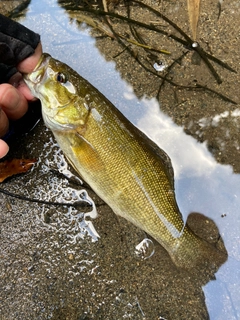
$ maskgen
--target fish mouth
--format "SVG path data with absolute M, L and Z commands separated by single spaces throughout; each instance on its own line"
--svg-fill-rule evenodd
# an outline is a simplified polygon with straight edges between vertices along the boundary
M 40 58 L 40 59 L 35 67 L 33 71 L 34 72 L 40 68 L 44 67 L 46 65 L 46 61 L 44 60 L 47 60 L 48 61 L 51 56 L 47 53 L 43 53 Z
M 43 53 L 40 58 L 40 59 L 37 64 L 33 71 L 31 73 L 23 74 L 23 78 L 27 85 L 30 86 L 34 86 L 40 83 L 43 79 L 45 74 L 46 66 L 48 63 L 51 57 L 48 53 Z

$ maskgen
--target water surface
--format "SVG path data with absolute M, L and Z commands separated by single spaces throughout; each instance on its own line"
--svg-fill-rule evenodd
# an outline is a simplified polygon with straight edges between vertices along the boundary
M 18 205 L 11 201 L 11 209 L 3 216 L 2 251 L 5 258 L 4 271 L 12 281 L 12 286 L 3 275 L 5 304 L 2 305 L 3 319 L 28 319 L 32 315 L 37 319 L 177 319 L 240 319 L 240 313 L 240 259 L 239 255 L 240 205 L 240 182 L 238 153 L 240 140 L 233 133 L 239 129 L 239 107 L 200 92 L 189 92 L 185 97 L 179 96 L 180 102 L 170 108 L 165 101 L 173 99 L 173 90 L 169 89 L 160 100 L 150 94 L 150 88 L 146 93 L 142 87 L 146 86 L 148 74 L 144 74 L 129 65 L 124 66 L 124 60 L 109 59 L 110 54 L 101 50 L 105 39 L 96 39 L 91 35 L 101 36 L 84 23 L 80 27 L 63 8 L 54 0 L 35 1 L 30 2 L 26 13 L 19 21 L 40 34 L 44 50 L 56 58 L 67 63 L 95 86 L 137 126 L 156 142 L 171 158 L 175 175 L 176 197 L 185 221 L 191 212 L 199 212 L 212 219 L 217 226 L 228 253 L 228 260 L 217 272 L 214 279 L 210 281 L 193 278 L 183 271 L 176 269 L 163 249 L 155 244 L 155 254 L 147 260 L 138 260 L 132 253 L 132 248 L 144 238 L 144 234 L 114 216 L 91 191 L 84 191 L 63 177 L 56 177 L 50 169 L 54 168 L 66 174 L 69 169 L 50 132 L 41 125 L 31 133 L 28 143 L 20 153 L 38 156 L 39 160 L 35 173 L 30 174 L 26 192 L 31 196 L 49 199 L 71 201 L 80 199 L 82 194 L 97 205 L 98 218 L 94 221 L 95 209 L 89 214 L 71 208 L 59 209 L 43 206 L 34 208 L 30 216 L 27 204 Z M 225 10 L 225 15 L 232 15 L 238 22 L 239 8 L 234 0 Z M 9 187 L 16 191 L 16 184 L 24 188 L 24 180 L 9 181 Z M 174 4 L 169 9 L 173 18 L 181 8 Z M 238 89 L 235 83 L 235 88 L 225 92 L 239 102 L 239 96 L 231 94 Z M 15 219 L 15 226 L 10 212 L 22 212 Z M 6 209 L 8 200 L 3 198 L 3 204 Z M 10 306 L 11 310 L 8 318 L 6 311 Z M 230 84 L 223 83 L 223 91 Z M 214 107 L 208 109 L 208 103 L 213 103 Z M 221 47 L 216 53 L 221 56 Z M 21 287 L 26 289 L 21 296 Z M 204 69 L 205 74 L 209 77 L 208 71 Z M 13 282 L 17 288 L 15 294 Z M 139 79 L 135 78 L 138 71 Z

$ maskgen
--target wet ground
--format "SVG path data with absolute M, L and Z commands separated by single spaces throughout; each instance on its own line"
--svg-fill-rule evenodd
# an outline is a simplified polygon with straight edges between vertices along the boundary
M 216 57 L 237 72 L 230 71 L 209 58 L 218 75 L 214 75 L 199 56 L 177 38 L 187 41 L 176 29 L 148 8 L 135 3 L 108 3 L 107 7 L 112 12 L 160 29 L 162 33 L 144 28 L 135 22 L 131 24 L 121 19 L 117 20 L 110 16 L 108 21 L 87 10 L 103 8 L 101 2 L 58 1 L 52 0 L 36 1 L 1 1 L 1 12 L 7 14 L 41 34 L 44 51 L 69 64 L 103 93 L 136 125 L 149 135 L 171 158 L 174 168 L 177 199 L 185 221 L 191 212 L 203 213 L 207 218 L 191 220 L 192 226 L 198 234 L 214 242 L 221 236 L 228 254 L 228 260 L 217 270 L 214 278 L 205 270 L 190 273 L 176 268 L 165 250 L 158 244 L 154 242 L 155 253 L 148 259 L 137 258 L 134 247 L 147 236 L 132 225 L 119 218 L 86 186 L 82 187 L 74 172 L 69 168 L 50 131 L 46 129 L 41 121 L 30 131 L 39 117 L 39 105 L 33 105 L 25 121 L 13 126 L 16 133 L 9 142 L 11 147 L 9 158 L 37 158 L 38 162 L 29 173 L 9 179 L 0 186 L 4 190 L 33 199 L 56 202 L 73 203 L 80 201 L 85 207 L 48 205 L 19 199 L 0 193 L 1 208 L 0 215 L 1 227 L 0 264 L 0 318 L 5 320 L 26 319 L 168 319 L 240 319 L 239 278 L 240 262 L 239 247 L 240 217 L 239 213 L 240 199 L 239 185 L 240 181 L 239 140 L 238 134 L 240 121 L 239 96 L 239 64 L 240 6 L 239 1 L 223 1 L 220 13 L 217 1 L 202 1 L 197 40 L 205 52 Z M 147 5 L 161 12 L 191 37 L 188 21 L 186 1 L 146 1 Z M 158 49 L 170 50 L 171 55 L 159 54 Z M 79 12 L 78 4 L 86 10 Z

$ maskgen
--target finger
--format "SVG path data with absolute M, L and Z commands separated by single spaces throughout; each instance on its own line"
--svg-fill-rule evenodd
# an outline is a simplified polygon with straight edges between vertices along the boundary
M 0 158 L 4 157 L 8 152 L 9 151 L 9 147 L 6 143 L 6 142 L 0 139 Z
M 33 71 L 39 60 L 42 54 L 42 46 L 40 42 L 35 50 L 35 53 L 18 64 L 17 68 L 19 72 L 24 73 L 29 73 Z
M 9 83 L 15 87 L 18 91 L 22 93 L 25 98 L 29 101 L 36 100 L 36 99 L 32 94 L 30 90 L 24 81 L 21 73 L 17 72 L 9 79 Z
M 33 95 L 28 87 L 23 80 L 19 83 L 19 84 L 17 88 L 20 93 L 24 96 L 26 100 L 31 101 L 37 100 L 37 98 L 33 96 Z
M 0 137 L 2 137 L 8 132 L 9 126 L 9 122 L 7 117 L 4 111 L 0 108 Z
M 23 116 L 26 112 L 28 108 L 28 103 L 26 99 L 23 94 L 11 85 L 9 84 L 1 84 L 0 87 L 0 106 L 4 111 L 8 117 L 10 119 L 14 120 L 18 119 Z

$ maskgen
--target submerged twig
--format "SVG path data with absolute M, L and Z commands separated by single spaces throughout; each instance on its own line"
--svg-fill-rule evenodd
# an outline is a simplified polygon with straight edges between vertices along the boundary
M 77 13 L 71 13 L 73 12 L 69 13 L 70 17 L 76 19 L 76 21 L 80 22 L 84 22 L 94 28 L 99 30 L 108 36 L 114 39 L 117 37 L 120 37 L 126 41 L 132 44 L 149 50 L 152 51 L 158 52 L 158 53 L 170 55 L 171 54 L 168 50 L 158 49 L 146 44 L 143 44 L 131 39 L 129 39 L 118 33 L 115 33 L 115 37 L 113 34 L 110 27 L 112 24 L 111 25 L 109 18 L 106 22 L 108 23 L 108 25 L 99 22 L 86 15 Z M 105 11 L 103 11 L 107 13 L 109 12 Z
M 217 63 L 219 63 L 222 67 L 226 68 L 230 71 L 235 72 L 235 70 L 234 70 L 226 64 L 224 67 L 222 61 L 216 58 L 209 54 L 205 54 L 207 53 L 201 48 L 199 44 L 196 44 L 196 42 L 191 39 L 184 31 L 173 22 L 164 15 L 148 5 L 141 2 L 137 0 L 132 0 L 132 1 L 145 8 L 152 12 L 161 18 L 170 25 L 183 36 L 186 41 L 192 50 L 194 50 L 200 55 L 202 59 L 205 63 L 216 80 L 218 84 L 219 84 L 223 83 L 220 77 L 214 68 L 208 60 L 209 59 L 213 60 Z M 220 61 L 221 63 L 218 62 Z
M 2 193 L 11 197 L 12 197 L 25 201 L 37 203 L 42 204 L 57 206 L 77 207 L 92 207 L 92 204 L 88 202 L 83 200 L 83 202 L 77 201 L 73 203 L 56 202 L 48 201 L 32 198 L 26 197 L 22 195 L 16 194 L 6 190 L 0 188 L 0 193 Z
M 14 18 L 18 18 L 22 16 L 24 14 L 23 11 L 27 9 L 31 1 L 32 0 L 28 0 L 24 1 L 21 1 L 19 5 L 14 8 L 14 9 L 9 12 L 7 16 L 12 19 Z
M 78 12 L 73 11 L 69 11 L 68 13 L 70 17 L 80 23 L 84 22 L 88 25 L 94 28 L 99 30 L 103 33 L 110 37 L 110 38 L 114 38 L 114 37 L 109 27 L 105 24 L 95 20 L 89 16 L 87 15 L 82 14 Z
M 218 3 L 218 20 L 219 20 L 222 10 L 222 0 L 219 0 Z
M 128 22 L 152 31 L 156 31 L 156 32 L 167 36 L 181 43 L 186 46 L 188 46 L 189 43 L 186 41 L 176 36 L 158 28 L 153 25 L 149 25 L 145 23 L 139 21 L 123 16 L 116 13 L 111 12 L 107 12 L 90 8 L 80 7 L 76 7 L 75 11 L 76 10 L 87 12 L 94 14 L 98 16 L 107 16 L 107 15 L 113 18 Z M 68 8 L 68 6 L 65 7 Z
M 227 97 L 219 92 L 212 89 L 204 85 L 198 84 L 196 84 L 195 89 L 195 90 L 200 89 L 202 89 L 210 92 L 211 93 L 215 94 L 225 101 L 228 102 L 233 103 L 231 104 L 237 105 L 237 103 L 233 100 Z M 191 88 L 192 87 L 188 88 L 191 89 Z
M 171 53 L 169 51 L 160 49 L 157 49 L 149 45 L 138 42 L 134 40 L 129 39 L 117 33 L 116 34 L 116 35 L 128 42 L 134 45 L 141 47 L 150 51 L 152 51 L 163 54 L 170 55 Z
M 159 78 L 163 81 L 165 81 L 174 86 L 175 87 L 176 87 L 189 90 L 196 90 L 200 89 L 203 90 L 208 91 L 215 94 L 225 101 L 229 102 L 236 105 L 237 103 L 224 95 L 216 91 L 205 86 L 199 84 L 195 86 L 187 86 L 176 83 L 169 79 L 165 76 L 162 76 L 158 74 L 151 69 L 146 66 L 139 58 L 140 57 L 136 56 L 129 46 L 127 46 L 120 40 L 122 39 L 117 39 L 120 44 L 124 47 L 124 50 L 127 50 L 130 54 L 146 71 L 151 73 L 155 76 Z M 178 60 L 174 61 L 177 62 L 177 61 Z
M 125 52 L 127 49 L 127 45 L 126 47 L 115 55 L 114 54 L 113 59 L 115 59 Z
M 194 50 L 199 54 L 206 64 L 218 83 L 221 83 L 221 79 L 216 71 L 209 61 L 210 59 L 224 68 L 232 72 L 237 72 L 226 63 L 206 52 L 197 43 L 195 46 L 195 42 L 179 27 L 173 22 L 161 13 L 149 6 L 137 0 L 131 0 L 134 2 L 147 9 L 151 11 L 168 23 L 177 31 L 179 32 L 183 39 L 175 35 L 161 29 L 151 24 L 149 25 L 143 22 L 135 20 L 129 17 L 123 16 L 119 14 L 112 12 L 108 12 L 91 8 L 76 6 L 75 10 L 88 12 L 100 16 L 109 16 L 129 23 L 146 29 L 152 31 L 159 33 L 168 37 L 180 43 L 185 47 L 190 50 Z M 178 84 L 172 81 L 165 76 L 162 76 L 150 69 L 142 63 L 138 56 L 133 53 L 130 47 L 125 45 L 121 39 L 121 36 L 124 40 L 128 40 L 127 39 L 115 32 L 112 26 L 108 25 L 108 26 L 115 38 L 125 50 L 127 50 L 133 57 L 145 70 L 162 79 L 162 81 L 166 81 L 172 85 L 180 88 L 192 90 L 203 89 L 210 92 L 215 94 L 224 100 L 231 103 L 236 104 L 236 102 L 222 94 L 205 86 L 200 85 L 192 86 L 186 86 Z M 64 7 L 69 10 L 70 8 L 68 5 Z M 141 43 L 136 41 L 138 45 Z M 127 42 L 131 42 L 131 40 Z
M 194 50 L 198 52 L 199 48 L 199 45 L 195 47 L 193 45 L 195 42 L 179 27 L 173 22 L 161 13 L 149 6 L 137 0 L 132 0 L 132 1 L 137 3 L 142 6 L 148 9 L 154 13 L 168 23 L 184 37 L 186 41 L 191 46 L 191 50 Z M 201 47 L 201 53 L 203 54 L 209 59 L 215 62 L 224 68 L 232 72 L 236 73 L 237 72 L 226 63 L 217 58 L 210 54 L 206 52 Z M 178 39 L 175 39 L 171 36 L 173 35 L 169 35 L 169 37 L 174 39 L 174 40 L 179 41 Z
M 218 84 L 221 84 L 222 82 L 222 80 L 210 62 L 204 51 L 199 45 L 200 44 L 195 44 L 197 45 L 193 48 L 199 55 L 205 63 L 206 65 L 207 66 L 214 77 Z
M 207 58 L 208 58 L 214 62 L 215 62 L 222 67 L 234 73 L 237 73 L 237 71 L 232 68 L 226 63 L 212 55 L 208 53 L 201 48 L 202 52 L 203 51 Z
M 182 59 L 188 54 L 188 51 L 185 51 L 182 55 L 173 61 L 170 66 L 168 66 L 166 74 L 164 75 L 157 94 L 157 99 L 159 99 L 159 96 L 162 88 L 165 82 L 166 80 L 167 82 L 167 76 L 168 76 L 170 71 L 172 70 L 176 63 L 181 63 Z
M 237 72 L 226 63 L 206 52 L 201 48 L 200 54 L 198 51 L 200 46 L 193 47 L 194 42 L 184 31 L 173 22 L 162 14 L 156 10 L 149 6 L 137 0 L 131 0 L 148 9 L 167 22 L 185 38 L 183 39 L 177 36 L 166 31 L 162 30 L 158 28 L 153 25 L 149 25 L 147 24 L 112 12 L 107 12 L 90 8 L 81 7 L 77 6 L 76 10 L 88 12 L 100 16 L 110 16 L 117 19 L 130 23 L 161 34 L 166 36 L 180 43 L 189 49 L 197 51 L 201 56 L 205 55 L 207 59 L 209 59 L 215 62 L 224 68 L 232 72 Z M 68 6 L 65 7 L 68 8 Z
M 222 94 L 214 90 L 202 85 L 198 84 L 195 86 L 187 86 L 176 83 L 169 79 L 154 72 L 141 62 L 139 58 L 136 55 L 136 58 L 132 52 L 131 54 L 144 69 L 148 72 L 149 72 L 162 79 L 162 81 L 165 81 L 172 85 L 172 86 L 184 89 L 191 90 L 197 90 L 199 89 L 207 91 L 215 94 L 225 101 L 229 102 L 236 105 L 237 103 L 233 100 Z M 127 49 L 130 50 L 130 48 Z

